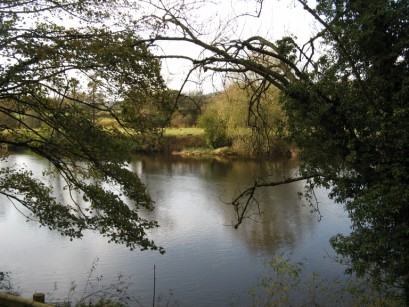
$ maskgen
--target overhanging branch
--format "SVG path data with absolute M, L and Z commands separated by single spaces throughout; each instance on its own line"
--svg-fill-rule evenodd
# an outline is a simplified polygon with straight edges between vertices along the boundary
M 253 204 L 256 202 L 255 197 L 255 193 L 258 188 L 278 186 L 291 183 L 310 179 L 320 177 L 328 177 L 321 173 L 314 173 L 312 174 L 295 177 L 286 178 L 282 180 L 278 181 L 260 182 L 260 178 L 256 179 L 253 185 L 244 190 L 229 203 L 228 204 L 233 206 L 236 214 L 237 220 L 236 224 L 233 226 L 236 230 L 247 216 L 246 214 Z

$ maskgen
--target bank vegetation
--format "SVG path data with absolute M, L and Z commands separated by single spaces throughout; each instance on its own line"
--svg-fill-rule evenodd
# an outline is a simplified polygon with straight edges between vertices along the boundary
M 90 106 L 88 111 L 86 106 L 78 106 L 84 116 L 84 120 L 102 128 L 107 131 L 120 131 L 117 144 L 121 149 L 132 153 L 151 152 L 158 152 L 186 156 L 220 155 L 227 156 L 256 157 L 270 158 L 292 155 L 290 147 L 286 141 L 286 117 L 280 106 L 278 89 L 272 88 L 259 94 L 250 87 L 237 83 L 232 83 L 223 91 L 211 94 L 193 93 L 180 95 L 170 89 L 162 96 L 166 101 L 159 104 L 145 105 L 140 117 L 149 122 L 149 130 L 143 132 L 126 130 L 117 119 L 109 112 L 96 110 Z M 40 139 L 49 136 L 55 132 L 41 121 L 36 119 L 36 114 L 32 113 L 28 116 L 24 114 L 14 118 L 0 113 L 1 120 L 18 133 L 19 138 Z M 95 106 L 95 89 L 89 93 L 84 92 L 77 94 Z M 127 108 L 121 109 L 111 102 L 106 102 L 107 98 L 98 95 L 98 103 L 113 104 L 113 109 L 122 114 L 127 113 Z M 15 140 L 17 134 L 13 134 L 5 129 L 2 133 L 4 139 Z M 73 101 L 66 101 L 68 105 Z M 255 101 L 249 105 L 249 101 Z

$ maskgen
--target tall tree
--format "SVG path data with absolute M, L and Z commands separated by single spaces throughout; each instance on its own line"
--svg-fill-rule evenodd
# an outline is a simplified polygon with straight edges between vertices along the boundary
M 246 38 L 234 37 L 239 31 L 232 31 L 228 38 L 225 30 L 233 28 L 229 22 L 216 30 L 216 35 L 210 37 L 209 32 L 216 23 L 213 19 L 204 27 L 198 26 L 194 13 L 200 3 L 150 1 L 157 11 L 150 21 L 157 26 L 156 36 L 150 38 L 150 42 L 175 41 L 187 42 L 204 49 L 198 58 L 183 54 L 170 56 L 192 61 L 192 68 L 215 73 L 230 73 L 257 76 L 260 84 L 270 84 L 281 90 L 284 108 L 288 117 L 290 139 L 299 150 L 300 163 L 300 173 L 298 177 L 288 178 L 280 182 L 257 182 L 232 201 L 237 209 L 239 224 L 245 216 L 254 198 L 256 188 L 288 183 L 299 180 L 307 180 L 308 187 L 322 186 L 331 188 L 330 196 L 340 203 L 344 203 L 352 221 L 352 233 L 347 236 L 337 235 L 331 241 L 339 254 L 350 259 L 351 271 L 360 275 L 369 274 L 381 285 L 393 286 L 402 294 L 409 306 L 409 161 L 408 92 L 409 76 L 408 54 L 409 50 L 409 0 L 317 0 L 313 7 L 305 0 L 298 0 L 298 5 L 302 6 L 314 19 L 318 30 L 305 44 L 290 36 L 275 41 L 256 35 Z M 258 17 L 263 7 L 263 0 L 258 0 L 248 7 L 258 8 L 253 16 Z M 251 11 L 234 19 L 249 18 Z
M 77 193 L 82 196 L 83 202 L 79 203 L 72 197 L 72 203 L 61 202 L 42 178 L 35 178 L 31 172 L 18 165 L 0 168 L 0 192 L 16 205 L 25 207 L 30 218 L 36 218 L 41 224 L 72 238 L 81 237 L 86 229 L 96 230 L 113 242 L 126 244 L 129 248 L 158 249 L 154 242 L 147 237 L 146 231 L 159 225 L 155 222 L 143 217 L 141 210 L 152 210 L 153 203 L 140 179 L 127 168 L 128 151 L 125 145 L 128 138 L 154 130 L 137 108 L 131 108 L 132 102 L 139 106 L 156 101 L 160 102 L 165 86 L 160 74 L 160 62 L 153 57 L 148 48 L 134 32 L 115 23 L 122 9 L 115 2 L 60 0 L 20 1 L 9 0 L 0 2 L 0 143 L 25 148 L 47 159 L 53 167 L 48 176 L 55 176 L 55 171 L 64 178 L 71 195 Z M 97 123 L 96 116 L 110 118 L 115 124 L 107 128 Z M 124 196 L 131 200 L 131 204 L 124 202 Z

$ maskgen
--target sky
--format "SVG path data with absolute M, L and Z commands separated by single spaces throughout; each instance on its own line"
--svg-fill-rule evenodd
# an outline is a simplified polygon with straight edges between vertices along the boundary
M 256 0 L 249 1 L 241 0 L 222 1 L 219 5 L 206 4 L 191 15 L 196 15 L 196 20 L 199 24 L 200 20 L 211 20 L 207 25 L 206 31 L 209 33 L 207 40 L 211 41 L 220 26 L 225 27 L 221 34 L 231 39 L 241 38 L 242 39 L 257 35 L 272 41 L 276 40 L 291 34 L 296 36 L 300 42 L 305 42 L 314 33 L 316 33 L 316 26 L 313 19 L 302 7 L 297 1 L 291 0 L 264 0 L 263 7 L 260 17 L 243 16 L 236 19 L 236 22 L 226 25 L 228 20 L 232 20 L 234 16 L 242 14 L 244 12 L 254 12 Z M 191 65 L 188 61 L 178 60 L 165 60 L 162 65 L 162 73 L 169 87 L 173 89 L 179 90 Z M 185 86 L 184 91 L 189 92 L 201 91 L 204 93 L 214 92 L 223 89 L 223 80 L 219 79 L 206 80 L 206 82 L 200 83 L 199 80 L 206 76 L 202 72 L 191 75 L 192 81 Z M 178 43 L 164 43 L 160 45 L 164 53 L 177 55 L 182 54 L 197 58 L 202 50 L 195 46 L 184 43 L 176 42 Z M 207 73 L 207 78 L 211 75 Z
M 185 3 L 202 3 L 202 5 L 188 12 L 191 18 L 198 24 L 205 23 L 205 28 L 201 30 L 207 33 L 206 41 L 212 41 L 217 34 L 227 39 L 244 39 L 256 35 L 274 41 L 292 33 L 302 42 L 308 40 L 312 33 L 316 32 L 312 17 L 308 14 L 296 0 L 264 0 L 260 16 L 255 18 L 254 14 L 259 7 L 258 5 L 259 0 L 184 0 Z M 188 61 L 170 59 L 162 61 L 162 74 L 169 88 L 179 90 L 192 64 Z M 211 73 L 204 74 L 202 70 L 191 74 L 190 80 L 184 88 L 184 92 L 199 92 L 208 93 L 223 90 L 225 83 L 222 77 L 211 78 Z M 186 55 L 193 58 L 198 58 L 202 50 L 196 46 L 181 42 L 165 42 L 160 44 L 161 49 L 155 50 L 158 55 Z M 74 19 L 63 19 L 64 26 L 77 26 Z M 183 0 L 167 0 L 171 3 L 181 3 Z M 243 16 L 234 18 L 245 13 L 252 13 L 254 16 Z M 206 82 L 201 82 L 203 78 Z

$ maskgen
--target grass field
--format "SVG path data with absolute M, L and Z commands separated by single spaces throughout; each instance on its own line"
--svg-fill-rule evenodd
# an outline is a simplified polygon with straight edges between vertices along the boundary
M 204 135 L 204 129 L 200 128 L 190 127 L 186 128 L 165 128 L 164 131 L 164 135 L 167 136 L 183 137 L 190 136 L 200 136 Z M 103 117 L 98 120 L 98 124 L 104 127 L 117 126 L 117 123 L 114 118 Z
M 190 127 L 186 128 L 166 128 L 164 129 L 165 133 L 163 133 L 167 136 L 200 136 L 204 135 L 204 129 L 200 128 Z

